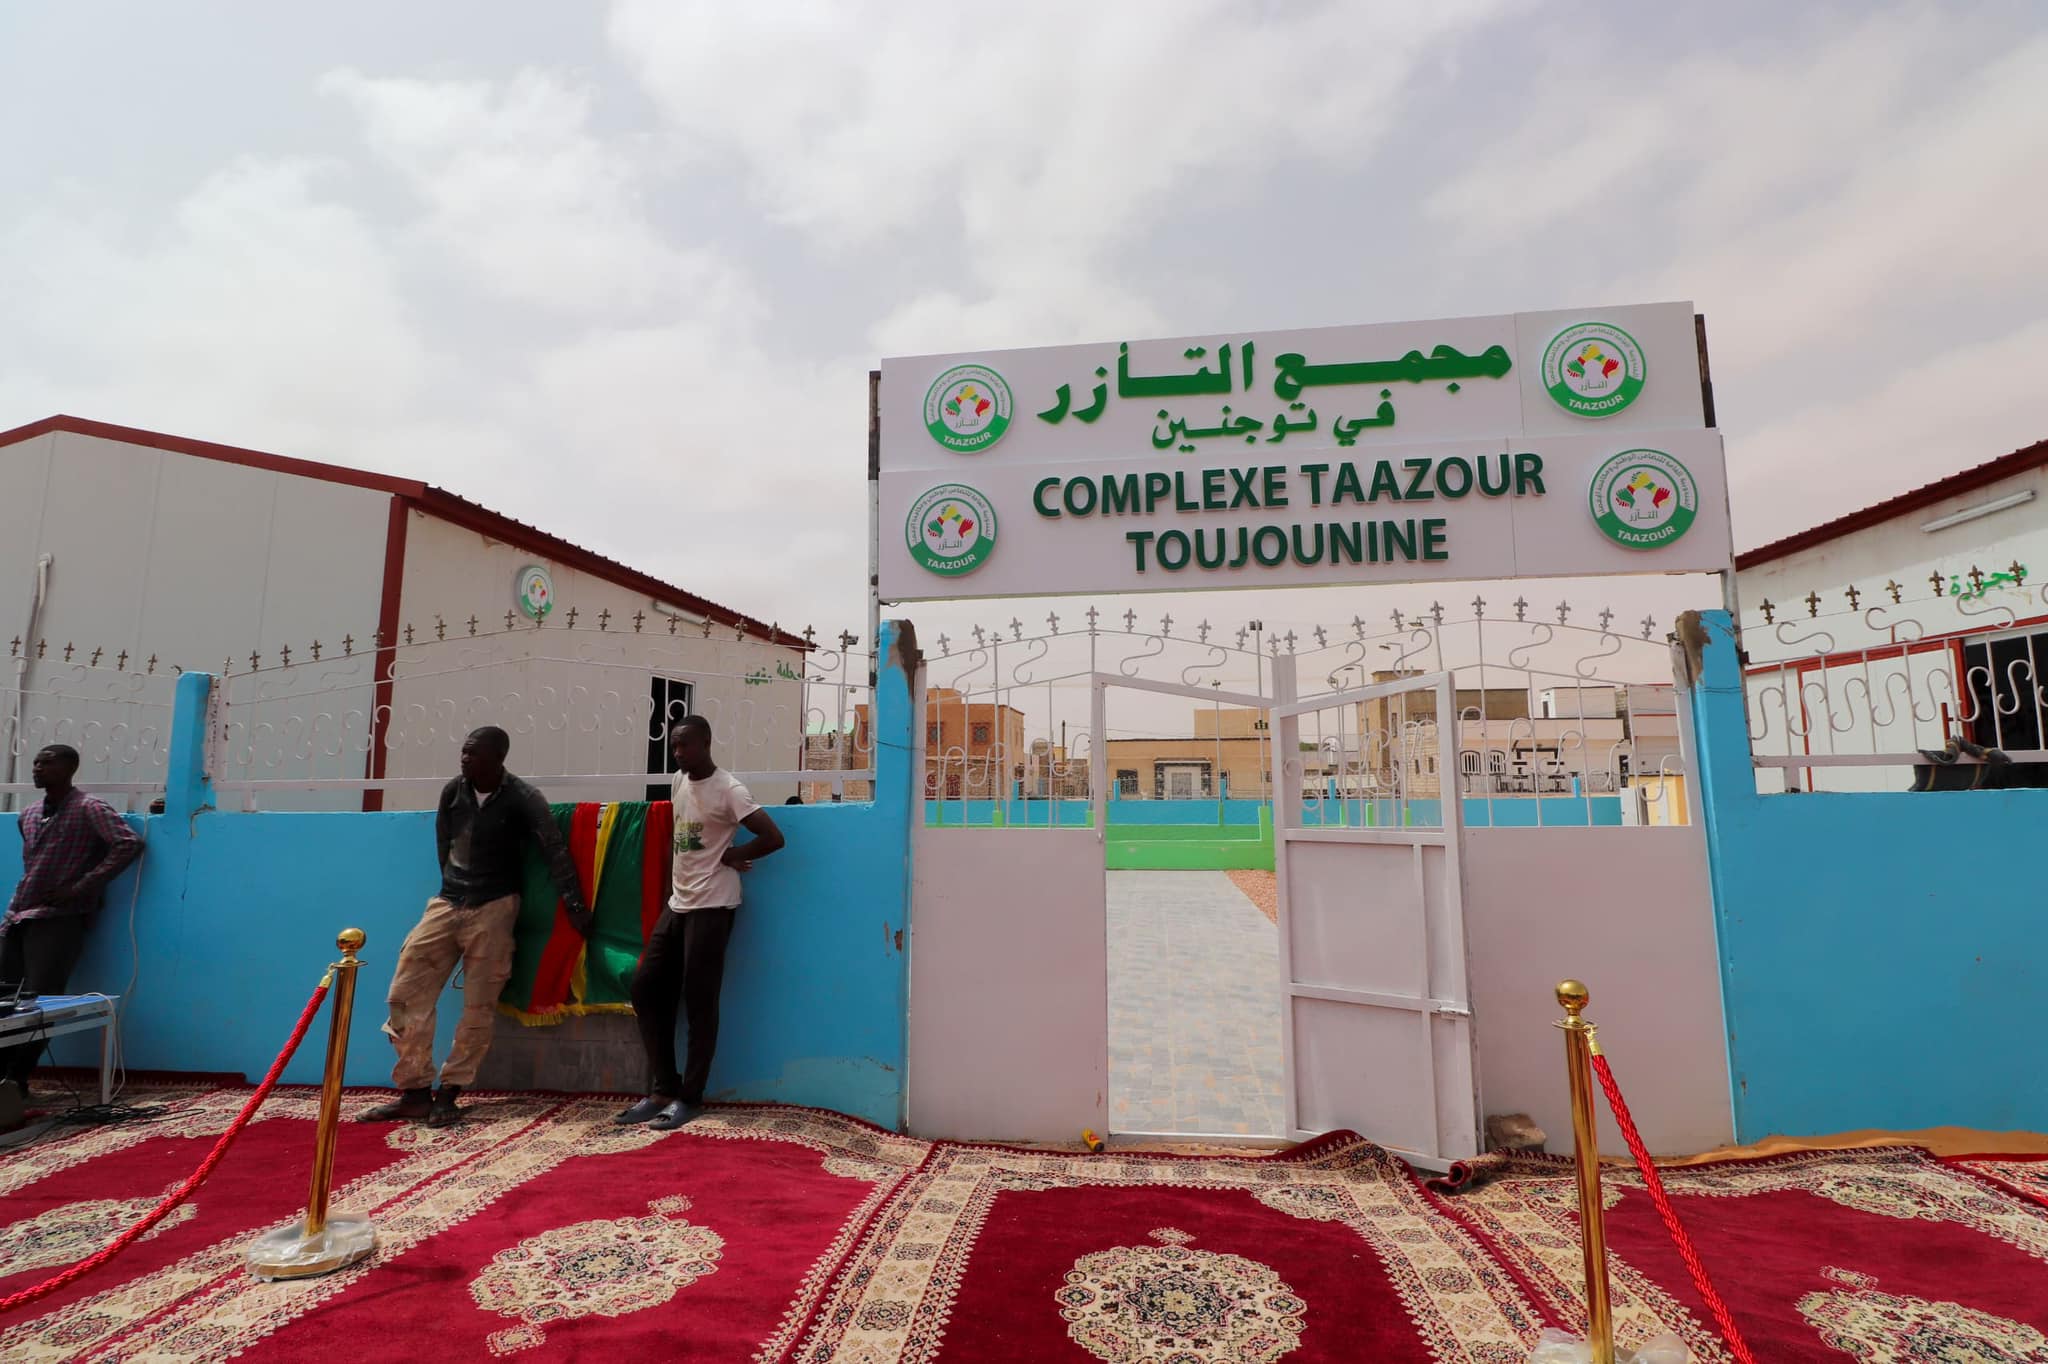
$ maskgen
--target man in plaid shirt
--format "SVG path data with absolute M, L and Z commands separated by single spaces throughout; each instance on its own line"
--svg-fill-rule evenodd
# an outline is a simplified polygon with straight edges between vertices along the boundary
M 44 801 L 19 815 L 24 870 L 0 927 L 0 981 L 22 985 L 37 995 L 62 994 L 80 955 L 92 915 L 100 908 L 104 886 L 143 852 L 141 839 L 108 804 L 73 788 L 81 756 L 70 746 L 52 745 L 38 752 L 32 763 L 33 784 L 44 793 Z M 15 1086 L 18 1097 L 26 1098 L 27 1081 L 44 1045 L 39 1040 L 0 1051 L 0 1079 Z

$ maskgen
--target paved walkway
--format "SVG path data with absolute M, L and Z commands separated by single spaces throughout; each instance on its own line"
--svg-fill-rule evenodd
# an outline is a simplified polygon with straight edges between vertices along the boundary
M 1111 1130 L 1280 1136 L 1283 1119 L 1277 930 L 1222 872 L 1107 872 L 1110 1023 L 1110 1118 Z

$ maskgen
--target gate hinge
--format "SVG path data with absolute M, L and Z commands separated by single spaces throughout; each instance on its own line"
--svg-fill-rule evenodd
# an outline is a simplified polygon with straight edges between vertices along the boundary
M 1469 1007 L 1452 1004 L 1439 1004 L 1431 1010 L 1434 1015 L 1469 1019 L 1472 1015 Z

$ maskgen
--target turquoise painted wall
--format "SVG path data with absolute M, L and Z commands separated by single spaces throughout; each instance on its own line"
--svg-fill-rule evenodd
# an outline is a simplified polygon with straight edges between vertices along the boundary
M 2048 1082 L 2036 1057 L 2048 1006 L 2048 931 L 2038 865 L 2028 853 L 2048 826 L 2048 791 L 1757 794 L 1750 754 L 1743 683 L 1730 619 L 1717 611 L 1701 615 L 1707 641 L 1690 701 L 1721 951 L 1738 1139 L 1749 1142 L 1771 1133 L 1814 1135 L 1868 1127 L 1902 1129 L 1951 1124 L 1994 1130 L 2048 1130 Z
M 381 1032 L 383 1001 L 398 948 L 437 884 L 431 812 L 364 814 L 226 813 L 210 809 L 195 752 L 181 750 L 177 736 L 200 734 L 207 678 L 191 674 L 181 681 L 165 817 L 152 818 L 133 927 L 143 967 L 124 1011 L 123 1038 L 130 1068 L 262 1074 L 334 953 L 335 931 L 351 924 L 368 933 L 350 1042 L 348 1083 L 387 1085 L 393 1051 Z M 906 967 L 911 802 L 908 655 L 915 644 L 894 622 L 883 633 L 884 668 L 878 687 L 877 803 L 774 807 L 790 846 L 752 871 L 728 958 L 712 1097 L 792 1102 L 840 1110 L 893 1128 L 902 1123 L 908 985 Z M 121 992 L 135 969 L 128 935 L 129 877 L 115 884 L 74 980 L 76 988 Z M 0 816 L 0 885 L 10 886 L 21 870 L 15 815 Z M 324 1028 L 313 1035 L 285 1075 L 290 1082 L 318 1081 Z M 461 1002 L 452 988 L 442 997 L 436 1055 L 444 1055 Z M 74 1039 L 59 1039 L 59 1060 L 86 1065 L 97 1053 Z

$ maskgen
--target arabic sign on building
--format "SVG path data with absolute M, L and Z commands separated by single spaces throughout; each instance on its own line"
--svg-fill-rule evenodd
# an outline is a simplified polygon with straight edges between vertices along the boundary
M 1731 559 L 1721 438 L 1704 424 L 1691 305 L 1662 305 L 895 359 L 882 364 L 880 594 L 889 600 L 1728 570 Z

